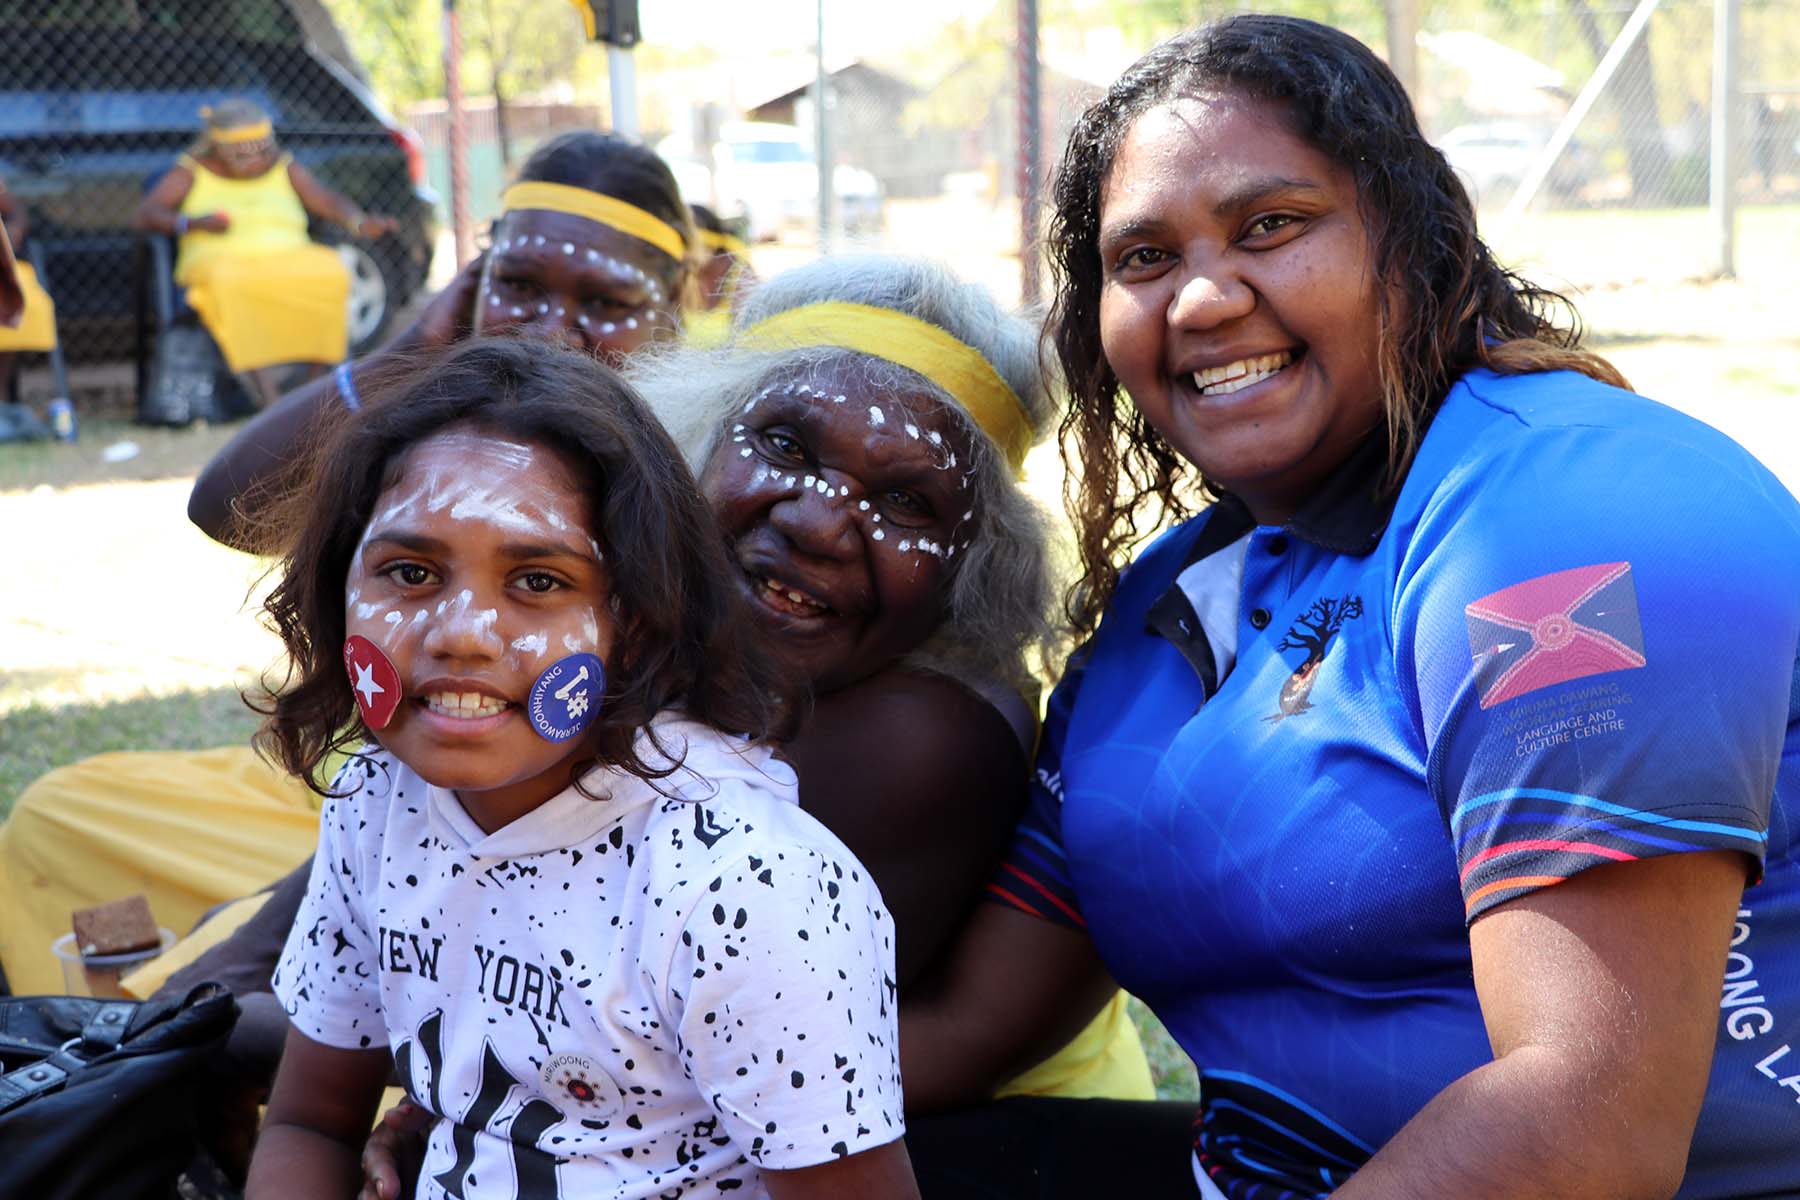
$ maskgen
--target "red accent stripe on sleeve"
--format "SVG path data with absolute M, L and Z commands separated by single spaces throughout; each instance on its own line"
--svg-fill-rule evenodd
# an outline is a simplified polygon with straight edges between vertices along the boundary
M 1470 911 L 1485 897 L 1495 892 L 1510 889 L 1535 888 L 1545 887 L 1565 882 L 1567 878 L 1560 876 L 1516 876 L 1493 882 L 1479 889 L 1466 898 L 1465 909 Z
M 1590 854 L 1618 861 L 1636 861 L 1638 857 L 1622 850 L 1593 843 L 1555 839 L 1527 839 L 1503 843 L 1489 848 L 1471 857 L 1461 871 L 1460 878 L 1466 882 L 1471 872 L 1484 862 L 1500 855 L 1516 851 L 1543 850 Z
M 1086 929 L 1086 922 L 1079 913 L 1068 904 L 1046 888 L 1039 882 L 1010 863 L 1003 863 L 1002 868 L 1024 882 L 1045 898 L 1069 919 L 1082 929 Z M 998 885 L 993 885 L 998 890 Z

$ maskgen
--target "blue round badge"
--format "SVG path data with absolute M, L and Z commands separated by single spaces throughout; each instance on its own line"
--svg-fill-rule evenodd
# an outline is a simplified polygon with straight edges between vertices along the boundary
M 562 658 L 551 665 L 534 681 L 527 703 L 528 718 L 539 736 L 551 742 L 563 742 L 578 736 L 595 719 L 605 686 L 605 670 L 601 659 L 590 653 L 579 653 Z

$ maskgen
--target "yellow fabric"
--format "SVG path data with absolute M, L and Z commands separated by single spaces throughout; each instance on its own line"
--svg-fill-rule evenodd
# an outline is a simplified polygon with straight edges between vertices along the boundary
M 1078 1036 L 1054 1056 L 999 1088 L 995 1098 L 1020 1095 L 1147 1100 L 1156 1099 L 1152 1076 L 1135 1027 L 1129 1015 L 1127 995 L 1121 990 Z
M 732 235 L 701 228 L 697 233 L 703 245 L 716 252 L 725 252 L 741 259 L 748 257 L 748 248 L 742 240 Z
M 713 310 L 684 309 L 682 316 L 683 337 L 688 343 L 697 347 L 711 349 L 721 347 L 729 340 L 731 325 L 731 316 L 727 307 L 723 305 Z
M 174 974 L 197 959 L 201 954 L 224 941 L 261 909 L 268 899 L 268 893 L 264 892 L 234 901 L 217 911 L 200 926 L 152 961 L 120 979 L 120 988 L 129 998 L 146 999 Z
M 55 314 L 53 302 L 38 280 L 32 267 L 23 261 L 17 263 L 18 281 L 25 300 L 20 325 L 15 328 L 0 327 L 0 353 L 27 351 L 48 351 L 56 345 Z
M 350 274 L 334 251 L 312 243 L 307 236 L 307 214 L 288 177 L 288 155 L 256 178 L 240 180 L 221 177 L 185 155 L 180 162 L 193 173 L 194 181 L 180 211 L 190 218 L 221 211 L 230 218 L 230 228 L 222 235 L 195 230 L 181 236 L 175 281 L 187 289 L 187 299 L 219 346 L 231 370 L 239 372 L 292 362 L 334 362 L 346 357 Z
M 860 304 L 827 302 L 786 310 L 757 323 L 741 335 L 740 342 L 753 347 L 788 348 L 835 346 L 882 358 L 930 379 L 955 398 L 1002 450 L 1014 472 L 1019 472 L 1031 442 L 1030 424 L 1022 402 L 983 355 L 940 328 L 898 311 Z
M 238 127 L 222 129 L 209 127 L 206 132 L 208 140 L 217 144 L 241 144 L 266 140 L 274 136 L 271 122 L 265 120 L 260 122 Z
M 61 992 L 61 971 L 50 950 L 51 941 L 68 930 L 71 911 L 144 892 L 158 924 L 180 931 L 189 929 L 207 909 L 265 887 L 310 855 L 317 839 L 318 797 L 243 746 L 197 752 L 108 753 L 49 772 L 26 789 L 0 832 L 0 962 L 16 994 Z
M 643 209 L 619 199 L 580 187 L 536 181 L 513 184 L 502 194 L 503 211 L 540 210 L 560 212 L 579 217 L 613 228 L 652 245 L 678 260 L 685 258 L 687 243 L 678 229 Z

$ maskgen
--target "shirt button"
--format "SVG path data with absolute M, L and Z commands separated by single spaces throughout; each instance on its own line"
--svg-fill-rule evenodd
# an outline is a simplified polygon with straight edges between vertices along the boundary
M 1267 627 L 1271 619 L 1269 611 L 1263 608 L 1255 608 L 1249 615 L 1249 622 L 1256 630 L 1261 630 Z
M 1287 550 L 1289 542 L 1285 535 L 1273 535 L 1265 543 L 1267 551 L 1273 555 L 1281 555 Z

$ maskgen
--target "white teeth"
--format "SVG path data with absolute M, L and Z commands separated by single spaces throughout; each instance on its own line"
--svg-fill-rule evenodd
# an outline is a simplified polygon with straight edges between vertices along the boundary
M 507 702 L 475 692 L 456 693 L 443 692 L 428 694 L 424 699 L 427 707 L 432 711 L 441 715 L 467 719 L 491 716 L 504 711 L 508 706 Z
M 1292 362 L 1292 353 L 1284 351 L 1248 359 L 1237 360 L 1223 366 L 1211 367 L 1193 373 L 1192 379 L 1202 395 L 1226 395 L 1261 382 Z
M 772 579 L 762 578 L 762 585 L 773 594 L 781 597 L 792 603 L 821 611 L 828 611 L 828 606 L 803 593 L 788 587 Z

